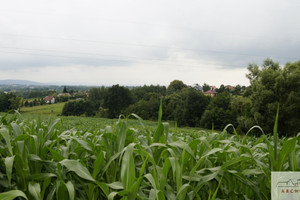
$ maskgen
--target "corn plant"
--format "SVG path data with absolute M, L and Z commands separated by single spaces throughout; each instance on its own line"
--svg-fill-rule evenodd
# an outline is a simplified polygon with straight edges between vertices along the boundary
M 47 121 L 39 119 L 24 120 L 19 114 L 13 116 L 9 115 L 2 116 L 0 120 L 0 163 L 0 199 L 81 199 L 95 200 L 100 199 L 122 199 L 126 200 L 137 199 L 211 199 L 270 199 L 270 179 L 271 171 L 298 171 L 300 167 L 300 154 L 299 137 L 289 138 L 278 138 L 277 133 L 278 112 L 275 122 L 273 136 L 263 134 L 260 138 L 248 135 L 240 136 L 236 133 L 232 135 L 225 131 L 233 125 L 228 125 L 222 132 L 208 131 L 200 131 L 196 134 L 183 133 L 170 131 L 169 124 L 161 121 L 162 111 L 160 106 L 158 121 L 156 128 L 152 129 L 145 126 L 143 120 L 135 114 L 129 115 L 139 120 L 140 126 L 131 128 L 126 116 L 121 116 L 113 125 L 100 129 L 89 129 L 65 128 L 63 120 L 59 119 Z M 255 125 L 249 132 L 254 129 L 261 129 Z

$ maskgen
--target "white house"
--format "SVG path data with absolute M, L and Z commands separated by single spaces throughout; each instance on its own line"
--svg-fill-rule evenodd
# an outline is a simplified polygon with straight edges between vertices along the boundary
M 52 96 L 46 96 L 44 99 L 46 103 L 50 104 L 51 102 L 51 104 L 55 103 L 55 98 Z

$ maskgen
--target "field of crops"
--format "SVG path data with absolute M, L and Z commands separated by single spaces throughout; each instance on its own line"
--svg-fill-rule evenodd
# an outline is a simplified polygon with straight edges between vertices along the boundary
M 178 129 L 170 129 L 168 124 L 161 122 L 161 110 L 156 127 L 150 127 L 137 116 L 133 116 L 140 125 L 136 126 L 127 120 L 123 118 L 101 129 L 87 122 L 79 122 L 73 125 L 67 122 L 68 118 L 49 120 L 39 119 L 24 119 L 18 115 L 14 117 L 2 116 L 0 124 L 0 153 L 1 157 L 0 172 L 0 199 L 48 199 L 87 199 L 91 200 L 104 199 L 204 199 L 270 199 L 271 171 L 300 171 L 300 154 L 299 137 L 278 139 L 276 122 L 274 128 L 274 134 L 257 137 L 230 134 L 225 131 L 218 133 L 213 131 L 183 132 Z M 86 123 L 86 129 L 79 125 Z
M 27 114 L 36 114 L 49 115 L 56 116 L 61 114 L 63 107 L 65 103 L 66 102 L 61 102 L 63 103 L 47 104 L 41 105 L 30 107 L 23 107 L 21 108 L 21 112 Z

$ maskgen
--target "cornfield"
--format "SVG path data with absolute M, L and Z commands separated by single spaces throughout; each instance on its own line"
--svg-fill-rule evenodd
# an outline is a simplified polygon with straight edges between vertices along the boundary
M 107 199 L 177 199 L 181 200 L 190 199 L 234 199 L 270 199 L 271 177 L 271 171 L 300 171 L 300 154 L 299 137 L 278 139 L 277 132 L 277 123 L 275 123 L 273 134 L 256 137 L 246 135 L 230 134 L 226 131 L 231 125 L 227 125 L 222 133 L 202 131 L 196 134 L 185 134 L 169 131 L 169 124 L 161 122 L 162 110 L 160 109 L 158 122 L 156 130 L 152 131 L 144 125 L 142 119 L 132 113 L 131 117 L 138 119 L 142 128 L 137 129 L 128 126 L 127 118 L 121 117 L 113 126 L 91 131 L 85 131 L 73 129 L 63 130 L 63 120 L 57 119 L 49 123 L 40 119 L 24 120 L 18 117 L 11 120 L 6 116 L 0 117 L 0 153 L 1 157 L 0 172 L 0 199 L 32 199 L 36 200 L 45 199 L 49 200 L 54 199 L 86 199 L 90 200 Z M 253 129 L 261 129 L 254 126 L 249 132 Z

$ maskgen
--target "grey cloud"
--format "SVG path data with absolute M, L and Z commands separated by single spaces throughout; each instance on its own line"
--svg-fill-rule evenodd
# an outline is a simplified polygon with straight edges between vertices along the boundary
M 37 68 L 35 67 L 41 68 L 51 66 L 61 66 L 76 65 L 93 66 L 100 67 L 121 66 L 129 66 L 133 63 L 131 61 L 119 59 L 112 59 L 90 58 L 69 58 L 67 57 L 63 58 L 55 57 L 55 56 L 48 58 L 41 59 L 40 57 L 44 57 L 42 56 L 36 56 L 36 58 L 27 59 L 25 60 L 21 59 L 11 60 L 1 60 L 0 63 L 0 69 L 3 70 L 14 70 L 32 68 Z
M 233 0 L 197 1 L 187 3 L 180 0 L 152 1 L 142 1 L 126 0 L 116 3 L 112 1 L 78 1 L 71 3 L 63 0 L 59 1 L 42 2 L 35 0 L 29 0 L 25 2 L 18 2 L 20 13 L 15 6 L 17 1 L 13 0 L 0 3 L 0 8 L 6 11 L 0 13 L 0 70 L 30 69 L 39 67 L 76 65 L 105 67 L 120 66 L 128 69 L 132 66 L 147 66 L 152 63 L 165 69 L 171 69 L 172 64 L 180 66 L 175 69 L 179 72 L 188 72 L 192 66 L 204 66 L 203 70 L 209 69 L 242 69 L 247 67 L 250 62 L 260 64 L 268 57 L 283 64 L 289 61 L 298 61 L 300 49 L 300 30 L 298 23 L 300 17 L 298 1 L 293 0 L 281 1 L 268 0 L 262 1 L 258 0 L 246 1 Z M 48 56 L 13 54 L 4 53 L 8 49 L 1 49 L 1 46 L 42 50 L 10 50 L 10 51 L 36 54 L 53 55 Z M 3 33 L 22 35 L 28 35 L 33 37 L 1 35 Z M 129 75 L 136 72 L 128 71 Z

